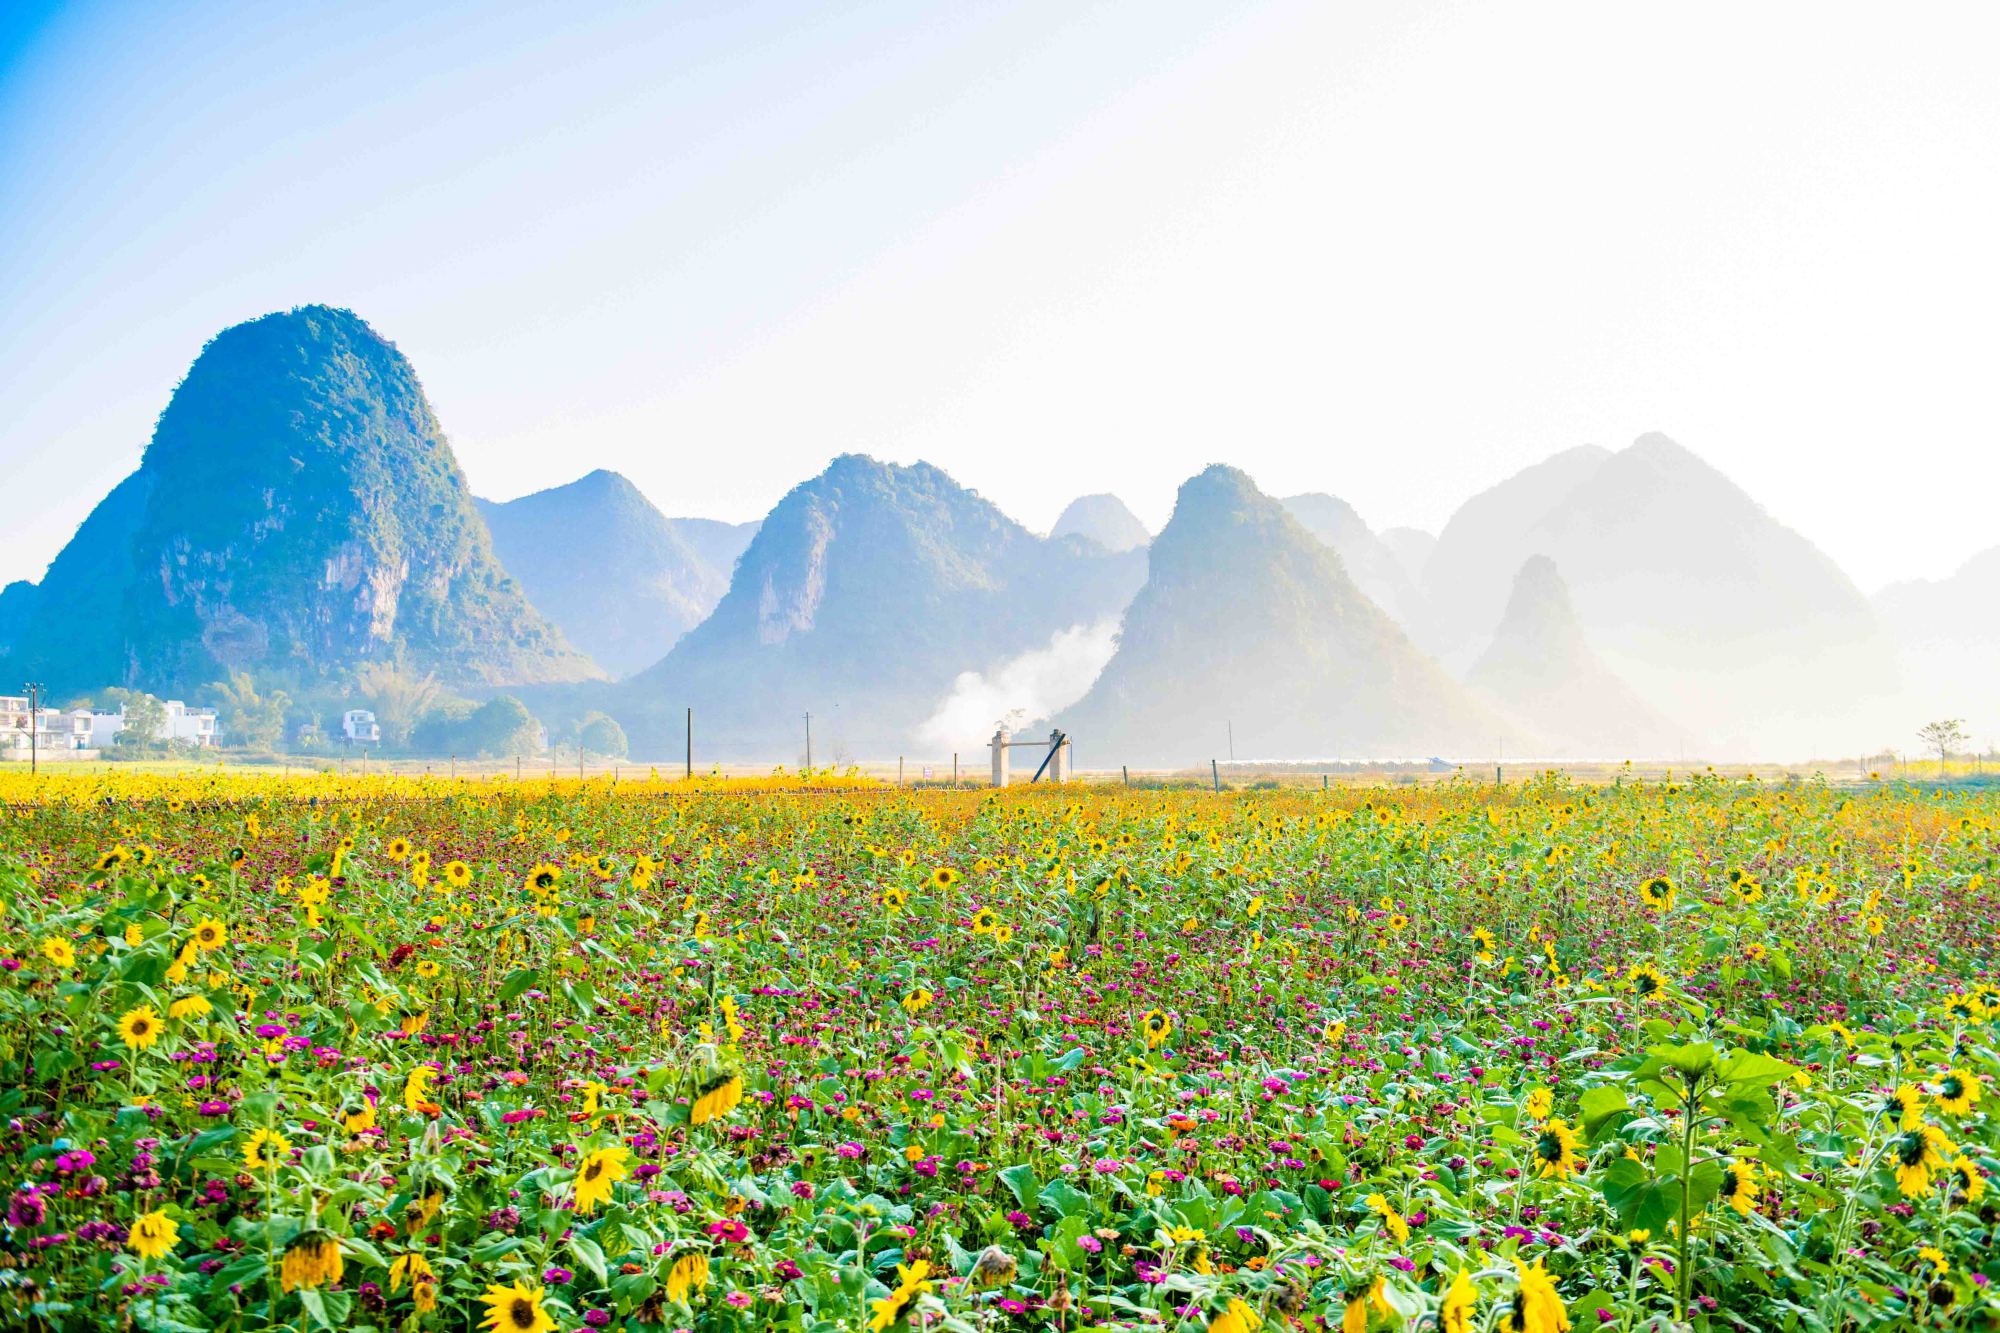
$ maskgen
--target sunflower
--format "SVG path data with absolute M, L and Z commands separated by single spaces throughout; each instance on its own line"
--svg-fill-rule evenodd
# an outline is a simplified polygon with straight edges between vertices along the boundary
M 909 892 L 902 888 L 893 886 L 884 890 L 881 896 L 881 904 L 888 911 L 892 913 L 899 911 L 907 907 L 909 900 Z
M 1720 1195 L 1724 1202 L 1742 1216 L 1748 1216 L 1756 1205 L 1758 1193 L 1755 1163 L 1740 1158 L 1729 1162 L 1725 1169 Z
M 260 1128 L 253 1132 L 243 1145 L 243 1153 L 246 1166 L 251 1169 L 272 1169 L 288 1161 L 292 1150 L 290 1142 L 276 1130 Z
M 1946 1165 L 1950 1144 L 1936 1127 L 1924 1125 L 1903 1132 L 1892 1143 L 1892 1164 L 1901 1193 L 1906 1197 L 1921 1197 L 1931 1191 L 1933 1174 Z
M 919 1259 L 907 1265 L 897 1264 L 898 1283 L 888 1296 L 871 1302 L 874 1312 L 868 1324 L 870 1333 L 882 1333 L 900 1320 L 919 1295 L 931 1289 L 932 1284 L 926 1279 L 931 1267 L 927 1260 Z
M 444 880 L 454 888 L 465 888 L 473 878 L 471 869 L 464 861 L 455 859 L 445 865 L 442 872 Z
M 213 1011 L 213 1005 L 205 995 L 196 994 L 178 998 L 170 1003 L 167 1014 L 169 1019 L 178 1020 L 193 1018 L 198 1019 L 206 1016 Z
M 1968 1206 L 1978 1205 L 1985 1192 L 1986 1180 L 1983 1170 L 1965 1154 L 1953 1156 L 1950 1166 L 1953 1181 L 1959 1189 L 1964 1204 Z
M 1172 1033 L 1174 1025 L 1171 1016 L 1157 1008 L 1147 1012 L 1142 1021 L 1142 1028 L 1148 1050 L 1158 1049 Z
M 127 1240 L 128 1247 L 143 1258 L 150 1260 L 159 1260 L 174 1249 L 178 1239 L 178 1224 L 163 1211 L 155 1210 L 142 1215 L 133 1222 Z
M 419 1065 L 411 1071 L 406 1080 L 403 1098 L 406 1109 L 416 1111 L 431 1103 L 431 1085 L 439 1072 L 436 1068 L 426 1065 Z
M 1525 1114 L 1533 1121 L 1541 1121 L 1547 1119 L 1553 1109 L 1554 1097 L 1553 1092 L 1545 1087 L 1536 1087 L 1530 1091 L 1524 1103 Z
M 1913 1085 L 1906 1083 L 1898 1086 L 1884 1095 L 1883 1113 L 1896 1116 L 1901 1129 L 1908 1130 L 1915 1129 L 1920 1122 L 1924 1104 L 1923 1093 Z
M 73 947 L 67 939 L 56 937 L 49 937 L 42 940 L 40 947 L 44 956 L 58 968 L 66 970 L 75 966 L 76 956 Z
M 1438 1316 L 1439 1333 L 1471 1333 L 1477 1302 L 1477 1292 L 1465 1269 L 1461 1267 L 1443 1295 Z
M 981 907 L 974 913 L 971 929 L 976 936 L 993 933 L 998 927 L 998 917 L 990 907 Z
M 948 890 L 960 882 L 962 878 L 959 872 L 950 867 L 940 866 L 933 870 L 926 881 L 931 888 L 942 890 Z
M 1476 960 L 1483 963 L 1490 963 L 1495 961 L 1497 942 L 1492 932 L 1483 927 L 1477 927 L 1471 933 L 1471 938 L 1474 948 Z
M 1643 882 L 1639 889 L 1640 898 L 1646 907 L 1655 911 L 1664 912 L 1671 908 L 1675 894 L 1675 889 L 1670 879 L 1664 876 L 1655 876 Z
M 1939 1250 L 1930 1246 L 1925 1246 L 1918 1249 L 1918 1260 L 1931 1264 L 1934 1277 L 1943 1277 L 1949 1270 L 1950 1265 L 1945 1255 Z
M 551 863 L 544 862 L 531 869 L 524 881 L 524 888 L 539 895 L 545 895 L 553 893 L 560 881 L 562 873 L 561 868 Z
M 669 1300 L 677 1302 L 685 1301 L 690 1293 L 705 1289 L 709 1279 L 710 1266 L 708 1257 L 705 1253 L 696 1252 L 683 1255 L 676 1260 L 669 1271 L 666 1282 L 666 1293 Z
M 128 1048 L 138 1050 L 149 1048 L 158 1040 L 161 1027 L 161 1018 L 150 1005 L 141 1005 L 129 1010 L 118 1019 L 117 1028 L 121 1039 Z
M 557 1326 L 542 1306 L 546 1288 L 511 1284 L 507 1286 L 491 1285 L 479 1299 L 488 1309 L 480 1324 L 493 1333 L 548 1333 Z
M 593 1212 L 598 1203 L 610 1200 L 616 1182 L 627 1177 L 628 1150 L 623 1145 L 592 1151 L 585 1156 L 577 1169 L 575 1191 L 577 1209 L 586 1214 Z
M 1367 1207 L 1382 1217 L 1384 1227 L 1394 1238 L 1399 1245 L 1406 1243 L 1410 1233 L 1407 1221 L 1380 1192 L 1368 1195 L 1365 1201 Z
M 1533 1153 L 1538 1175 L 1563 1180 L 1582 1168 L 1583 1160 L 1578 1151 L 1580 1141 L 1576 1132 L 1562 1120 L 1549 1120 L 1542 1126 L 1535 1143 Z
M 1207 1327 L 1207 1333 L 1255 1333 L 1263 1324 L 1263 1319 L 1254 1308 L 1239 1298 L 1231 1297 L 1225 1309 L 1214 1317 Z
M 421 1253 L 412 1251 L 401 1255 L 390 1264 L 388 1276 L 391 1294 L 397 1292 L 406 1280 L 413 1285 L 436 1279 L 434 1270 Z
M 1014 1256 L 998 1245 L 990 1245 L 980 1252 L 970 1275 L 973 1285 L 984 1287 L 1003 1286 L 1013 1281 L 1018 1271 L 1018 1263 Z
M 701 1089 L 692 1102 L 690 1113 L 690 1124 L 697 1126 L 730 1113 L 741 1102 L 743 1090 L 741 1077 L 734 1074 L 721 1074 L 716 1081 Z
M 400 862 L 409 857 L 412 848 L 409 839 L 402 837 L 393 838 L 386 846 L 385 853 L 391 860 Z
M 1650 963 L 1639 963 L 1631 967 L 1627 973 L 1628 989 L 1642 998 L 1650 998 L 1664 989 L 1667 984 L 1666 979 L 1662 973 Z
M 930 1007 L 934 999 L 933 993 L 923 988 L 919 988 L 905 995 L 900 1002 L 902 1008 L 913 1017 Z
M 1517 1290 L 1501 1322 L 1501 1328 L 1507 1333 L 1567 1333 L 1571 1324 L 1551 1277 L 1545 1272 L 1542 1259 L 1538 1258 L 1532 1267 L 1525 1265 L 1516 1257 L 1515 1262 L 1519 1279 Z
M 280 1283 L 283 1291 L 290 1292 L 296 1289 L 314 1289 L 338 1282 L 343 1274 L 343 1260 L 338 1240 L 331 1233 L 315 1228 L 300 1233 L 286 1248 L 280 1267 Z
M 1982 1089 L 1977 1076 L 1962 1070 L 1950 1070 L 1939 1080 L 1937 1100 L 1939 1108 L 1948 1115 L 1961 1116 L 1968 1114 L 1980 1099 Z
M 349 1135 L 358 1135 L 377 1126 L 377 1118 L 374 1104 L 364 1096 L 356 1103 L 343 1107 L 340 1116 L 343 1127 Z

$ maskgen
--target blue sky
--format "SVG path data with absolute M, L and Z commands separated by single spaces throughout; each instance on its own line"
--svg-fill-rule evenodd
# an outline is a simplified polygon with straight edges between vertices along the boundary
M 1919 18 L 1822 5 L 1676 7 L 1124 2 L 1012 4 L 87 4 L 7 6 L 0 31 L 0 461 L 23 496 L 0 537 L 0 578 L 35 577 L 89 507 L 138 460 L 155 417 L 204 341 L 230 323 L 312 300 L 352 307 L 410 354 L 477 491 L 501 499 L 606 466 L 627 472 L 668 512 L 750 518 L 841 450 L 934 461 L 1038 527 L 1076 493 L 1111 488 L 1157 526 L 1181 480 L 1211 460 L 1241 464 L 1271 491 L 1333 490 L 1377 524 L 1437 525 L 1469 493 L 1558 448 L 1664 430 L 1726 470 L 1870 585 L 1944 571 L 1992 543 L 2000 212 L 2000 97 L 1984 61 L 1997 33 L 1983 8 L 1926 8 Z

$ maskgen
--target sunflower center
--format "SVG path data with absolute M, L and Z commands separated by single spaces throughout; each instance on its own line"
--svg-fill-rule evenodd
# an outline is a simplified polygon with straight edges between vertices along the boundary
M 513 1326 L 520 1329 L 532 1329 L 535 1323 L 533 1303 L 524 1297 L 516 1297 L 509 1307 L 509 1315 Z

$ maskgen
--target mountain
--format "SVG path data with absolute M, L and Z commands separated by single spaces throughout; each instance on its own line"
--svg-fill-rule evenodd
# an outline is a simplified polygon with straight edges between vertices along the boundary
M 1406 629 L 1419 621 L 1422 597 L 1403 562 L 1346 501 L 1326 493 L 1308 493 L 1284 498 L 1279 502 L 1313 535 L 1339 554 L 1350 576 L 1363 593 Z
M 1106 493 L 1081 496 L 1072 501 L 1060 515 L 1051 531 L 1051 538 L 1078 536 L 1093 541 L 1109 552 L 1122 552 L 1144 547 L 1152 538 L 1143 524 L 1117 496 Z
M 1992 682 L 2000 675 L 2000 626 L 1991 609 L 2000 605 L 2000 546 L 1973 556 L 1947 579 L 1900 582 L 1881 589 L 1872 600 L 1876 613 L 1899 648 L 1910 716 L 1963 718 L 1982 745 L 2000 732 L 2000 708 L 1994 703 Z
M 1551 757 L 1654 758 L 1676 754 L 1684 736 L 1602 663 L 1584 638 L 1568 590 L 1553 560 L 1539 555 L 1528 558 L 1516 575 L 1508 603 L 1490 644 L 1468 673 L 1467 684 L 1499 710 L 1545 740 Z
M 502 503 L 478 500 L 496 555 L 532 601 L 575 645 L 616 676 L 626 676 L 659 660 L 681 636 L 704 618 L 724 593 L 738 548 L 717 559 L 746 526 L 667 518 L 624 476 L 601 468 L 573 482 Z M 691 541 L 687 524 L 701 524 Z
M 990 672 L 1021 655 L 1044 650 L 1065 631 L 1115 618 L 1144 577 L 1142 553 L 1111 553 L 1079 537 L 1040 539 L 930 464 L 900 466 L 844 454 L 819 475 L 790 491 L 765 519 L 736 566 L 728 589 L 709 617 L 679 641 L 662 661 L 610 691 L 607 708 L 624 723 L 637 754 L 678 752 L 685 707 L 694 708 L 696 754 L 796 762 L 803 748 L 804 713 L 814 714 L 815 763 L 922 753 L 941 761 L 949 750 L 917 750 L 914 738 L 967 674 Z M 996 719 L 981 717 L 965 729 L 962 751 L 984 744 Z
M 1335 553 L 1241 472 L 1218 464 L 1182 485 L 1172 518 L 1149 548 L 1147 579 L 1127 611 L 1117 652 L 1087 696 L 1057 714 L 1058 723 L 1095 762 L 1185 765 L 1220 754 L 1230 725 L 1237 755 L 1267 759 L 1488 754 L 1511 729 L 1468 696 L 1362 593 Z
M 1610 457 L 1610 452 L 1594 445 L 1568 449 L 1524 470 L 1464 502 L 1442 529 L 1426 562 L 1421 587 L 1428 618 L 1416 637 L 1449 665 L 1464 666 L 1477 653 L 1500 616 L 1508 596 L 1513 574 L 1536 549 L 1531 534 L 1534 524 L 1569 496 Z
M 407 359 L 350 311 L 310 306 L 232 326 L 206 345 L 162 414 L 138 470 L 106 498 L 48 570 L 21 646 L 21 659 L 62 693 L 118 683 L 183 692 L 239 669 L 300 683 L 337 678 L 365 662 L 398 662 L 457 686 L 585 679 L 600 673 L 535 612 L 494 557 L 458 466 Z
M 1437 538 L 1433 533 L 1410 527 L 1397 527 L 1383 530 L 1378 535 L 1382 543 L 1398 561 L 1413 584 L 1421 589 L 1426 565 L 1437 544 Z

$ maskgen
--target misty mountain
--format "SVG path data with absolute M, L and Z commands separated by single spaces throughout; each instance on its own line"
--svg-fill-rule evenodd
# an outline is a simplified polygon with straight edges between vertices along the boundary
M 1883 588 L 1872 600 L 1878 616 L 1898 645 L 1912 717 L 1964 717 L 1981 743 L 1991 740 L 2000 719 L 1994 700 L 1994 679 L 2000 672 L 2000 619 L 1994 612 L 2000 605 L 2000 546 L 1975 555 L 1946 579 L 1899 582 Z
M 1128 608 L 1116 653 L 1085 699 L 1056 715 L 1090 763 L 1189 764 L 1222 753 L 1226 723 L 1233 724 L 1237 755 L 1264 759 L 1489 754 L 1502 736 L 1523 737 L 1472 699 L 1360 590 L 1335 553 L 1239 471 L 1217 464 L 1182 485 L 1172 519 L 1149 547 L 1147 580 Z
M 1491 643 L 1467 675 L 1467 685 L 1501 712 L 1544 740 L 1546 748 L 1537 752 L 1551 757 L 1652 758 L 1675 754 L 1685 736 L 1625 684 L 1592 651 L 1579 624 L 1566 584 L 1551 559 L 1537 554 L 1522 565 Z
M 1417 528 L 1397 527 L 1383 530 L 1378 535 L 1382 543 L 1398 561 L 1413 584 L 1420 589 L 1423 584 L 1424 572 L 1431 554 L 1437 545 L 1437 537 L 1433 534 Z
M 461 685 L 581 679 L 597 671 L 533 610 L 494 557 L 453 455 L 406 358 L 360 319 L 347 311 L 311 306 L 233 326 L 208 343 L 168 403 L 138 470 L 104 500 L 49 568 L 16 658 L 62 693 L 118 683 L 165 691 L 186 691 L 239 669 L 307 682 L 338 676 L 365 662 L 398 661 Z
M 1350 576 L 1363 593 L 1407 630 L 1420 622 L 1421 596 L 1402 559 L 1373 531 L 1350 504 L 1327 493 L 1307 493 L 1284 498 L 1279 502 L 1312 534 L 1339 554 Z
M 902 466 L 848 454 L 786 495 L 765 519 L 736 566 L 728 589 L 708 619 L 687 634 L 662 661 L 610 691 L 611 708 L 630 732 L 635 753 L 673 753 L 680 742 L 684 706 L 695 710 L 697 754 L 797 762 L 803 747 L 804 713 L 813 713 L 817 764 L 911 752 L 915 737 L 966 673 L 989 671 L 1021 655 L 1045 650 L 1060 633 L 1117 616 L 1145 575 L 1143 553 L 1111 553 L 1079 537 L 1041 539 L 930 464 Z M 996 719 L 983 719 L 957 748 L 969 752 L 985 742 Z
M 1124 552 L 1145 546 L 1152 538 L 1143 524 L 1117 496 L 1106 493 L 1081 496 L 1072 501 L 1058 518 L 1050 534 L 1052 538 L 1079 536 L 1092 541 L 1110 552 Z
M 1780 753 L 1814 749 L 1822 730 L 1885 708 L 1897 682 L 1894 653 L 1866 600 L 1834 562 L 1710 465 L 1663 435 L 1650 434 L 1612 455 L 1593 449 L 1568 450 L 1474 498 L 1448 523 L 1426 568 L 1432 642 L 1451 660 L 1468 661 L 1467 617 L 1496 624 L 1505 606 L 1504 590 L 1495 589 L 1496 569 L 1539 553 L 1551 557 L 1569 585 L 1581 629 L 1608 666 L 1642 695 L 1731 753 Z
M 623 475 L 600 468 L 573 482 L 505 502 L 477 501 L 498 558 L 536 606 L 577 646 L 615 676 L 628 675 L 659 660 L 681 636 L 708 615 L 727 588 L 731 566 L 756 525 L 668 519 Z

